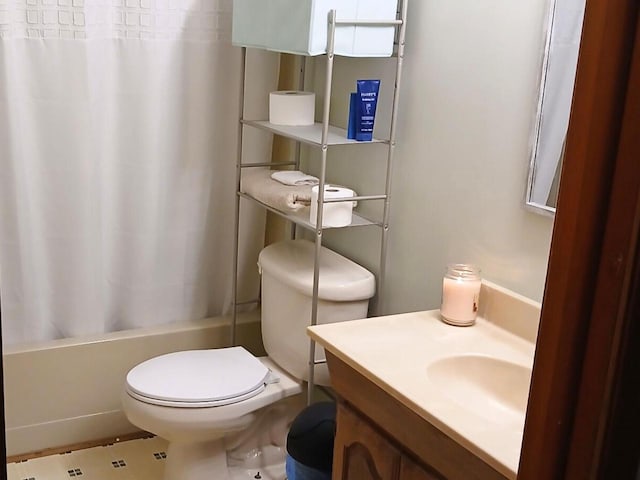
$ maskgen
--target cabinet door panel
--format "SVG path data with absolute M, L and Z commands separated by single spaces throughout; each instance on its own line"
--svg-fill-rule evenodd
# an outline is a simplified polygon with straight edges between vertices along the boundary
M 401 464 L 400 479 L 403 480 L 441 480 L 444 478 L 440 476 L 427 470 L 413 461 L 407 456 L 403 456 Z
M 401 457 L 398 450 L 374 429 L 356 414 L 339 403 L 337 417 L 337 429 L 334 450 L 334 465 L 333 480 L 400 480 L 400 465 Z

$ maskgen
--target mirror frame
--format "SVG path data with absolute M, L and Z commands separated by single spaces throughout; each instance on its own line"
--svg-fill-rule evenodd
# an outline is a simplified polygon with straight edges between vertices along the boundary
M 539 85 L 538 96 L 534 128 L 529 162 L 528 175 L 526 190 L 525 207 L 529 210 L 552 218 L 555 214 L 556 209 L 545 204 L 540 204 L 532 199 L 533 186 L 536 170 L 536 157 L 540 141 L 540 135 L 542 120 L 542 115 L 544 92 L 549 65 L 550 47 L 553 27 L 553 23 L 557 1 L 551 0 L 547 15 L 544 51 L 542 62 Z
M 536 178 L 540 165 L 539 157 L 541 145 L 541 136 L 543 132 L 543 115 L 549 108 L 553 109 L 553 104 L 550 108 L 548 100 L 545 104 L 546 91 L 548 87 L 548 77 L 552 61 L 552 50 L 554 38 L 554 31 L 562 38 L 564 30 L 558 31 L 558 15 L 562 13 L 558 11 L 560 0 L 549 0 L 547 18 L 545 25 L 545 38 L 543 55 L 540 72 L 539 86 L 536 113 L 532 135 L 528 174 L 525 197 L 525 207 L 529 210 L 543 215 L 553 217 L 557 207 L 547 204 L 548 199 L 544 203 L 534 200 L 533 196 Z M 564 152 L 563 146 L 555 163 L 553 184 L 557 190 L 556 184 L 559 180 Z M 558 56 L 553 62 L 554 65 L 563 58 Z M 583 9 L 581 26 L 584 26 L 584 11 Z

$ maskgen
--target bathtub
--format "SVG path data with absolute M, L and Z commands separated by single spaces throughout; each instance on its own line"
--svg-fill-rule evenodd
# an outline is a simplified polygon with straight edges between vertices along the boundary
M 217 317 L 191 322 L 183 322 L 165 326 L 117 332 L 89 338 L 56 340 L 35 345 L 5 347 L 4 357 L 5 412 L 8 456 L 13 456 L 124 435 L 139 430 L 126 420 L 120 406 L 120 396 L 125 376 L 129 369 L 144 360 L 165 353 L 181 350 L 220 347 L 228 345 L 230 317 Z M 260 333 L 259 310 L 239 315 L 237 334 L 239 342 L 257 355 L 264 355 Z

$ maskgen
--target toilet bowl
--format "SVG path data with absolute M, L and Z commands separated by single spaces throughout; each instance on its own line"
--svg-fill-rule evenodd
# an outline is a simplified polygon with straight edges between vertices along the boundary
M 266 444 L 284 449 L 288 425 L 303 405 L 301 384 L 264 356 L 257 359 L 240 346 L 221 349 L 177 352 L 154 358 L 140 364 L 129 372 L 122 398 L 122 405 L 130 422 L 169 441 L 165 472 L 166 480 L 230 479 L 227 469 L 227 451 L 234 448 L 237 452 L 244 447 L 247 455 L 260 455 L 259 446 L 253 440 L 240 445 L 234 433 L 243 432 L 265 415 L 270 417 L 269 432 L 261 432 L 266 438 Z M 268 409 L 278 403 L 286 404 Z
M 305 405 L 302 393 L 308 362 L 309 342 L 305 332 L 310 318 L 314 244 L 300 239 L 270 245 L 261 252 L 259 262 L 262 278 L 262 332 L 268 357 L 255 357 L 241 347 L 175 352 L 150 359 L 136 366 L 128 373 L 122 397 L 123 410 L 131 423 L 169 441 L 164 480 L 235 480 L 241 478 L 284 478 L 285 443 L 289 425 Z M 362 267 L 323 247 L 320 254 L 320 278 L 318 296 L 318 323 L 326 323 L 366 317 L 368 301 L 376 289 L 373 275 Z M 319 384 L 329 384 L 326 368 L 315 377 Z M 264 469 L 274 462 L 282 467 L 272 476 Z M 315 359 L 323 359 L 324 352 L 319 348 Z

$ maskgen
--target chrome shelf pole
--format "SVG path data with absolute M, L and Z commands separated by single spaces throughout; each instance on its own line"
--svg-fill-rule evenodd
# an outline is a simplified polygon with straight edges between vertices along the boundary
M 324 190 L 328 149 L 329 121 L 331 93 L 332 89 L 336 20 L 336 11 L 332 9 L 329 13 L 327 42 L 325 87 L 323 103 L 321 161 L 321 168 L 319 177 L 316 221 L 313 283 L 312 298 L 311 321 L 312 326 L 317 324 L 319 275 L 319 261 L 322 245 L 323 228 L 322 224 L 323 218 Z M 315 381 L 315 362 L 316 342 L 310 338 L 309 357 L 309 367 L 307 399 L 307 403 L 311 405 Z
M 385 313 L 384 291 L 387 269 L 387 256 L 392 179 L 396 144 L 396 131 L 403 63 L 404 57 L 408 0 L 401 0 L 400 15 L 400 21 L 398 29 L 398 46 L 396 60 L 396 70 L 393 97 L 392 110 L 390 129 L 385 190 L 385 194 L 382 225 L 381 246 L 377 292 L 377 300 L 375 308 L 375 314 L 379 316 Z
M 234 248 L 233 252 L 232 285 L 232 302 L 231 345 L 236 347 L 237 341 L 237 336 L 238 292 L 238 272 L 239 250 L 239 239 L 240 193 L 243 146 L 243 129 L 244 107 L 245 85 L 246 57 L 246 47 L 242 47 L 241 52 L 240 82 L 239 97 L 239 109 L 237 135 L 236 182 L 235 208 L 234 227 Z

